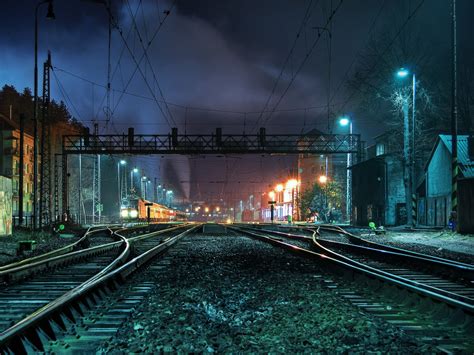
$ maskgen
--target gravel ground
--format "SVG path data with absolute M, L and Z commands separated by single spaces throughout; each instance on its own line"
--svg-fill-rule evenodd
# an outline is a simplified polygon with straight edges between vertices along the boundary
M 76 241 L 78 237 L 63 238 L 58 236 L 51 236 L 51 234 L 42 232 L 34 233 L 27 231 L 23 231 L 15 231 L 12 236 L 4 237 L 0 237 L 0 265 L 3 265 L 18 261 L 63 247 Z M 21 255 L 17 255 L 18 242 L 25 240 L 36 240 L 35 250 L 25 252 Z
M 168 257 L 170 264 L 161 272 L 149 270 L 139 274 L 134 278 L 152 280 L 157 284 L 145 301 L 138 305 L 129 321 L 122 326 L 114 337 L 102 345 L 98 352 L 128 353 L 144 352 L 148 353 L 169 352 L 187 353 L 192 352 L 260 353 L 264 352 L 281 353 L 436 353 L 433 348 L 420 342 L 381 319 L 363 312 L 332 290 L 325 287 L 320 275 L 329 276 L 321 272 L 315 263 L 264 243 L 238 236 L 205 236 L 201 234 L 185 238 L 182 243 L 171 250 Z
M 379 243 L 419 252 L 468 263 L 474 264 L 474 236 L 470 235 L 463 235 L 447 231 L 427 232 L 429 231 L 417 232 L 389 231 L 384 235 L 378 235 L 368 234 L 367 229 L 349 229 L 347 230 L 365 239 Z

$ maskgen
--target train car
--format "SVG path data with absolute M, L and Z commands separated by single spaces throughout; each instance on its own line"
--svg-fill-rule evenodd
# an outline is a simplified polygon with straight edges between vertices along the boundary
M 148 219 L 148 209 L 150 214 L 149 216 L 151 222 L 158 222 L 182 221 L 186 220 L 186 216 L 184 212 L 170 208 L 166 206 L 139 198 L 129 198 L 122 201 L 120 216 L 124 222 L 147 221 Z

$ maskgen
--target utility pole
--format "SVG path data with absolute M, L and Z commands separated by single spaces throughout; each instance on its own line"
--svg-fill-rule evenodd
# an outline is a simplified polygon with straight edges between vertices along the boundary
M 101 166 L 100 155 L 98 154 L 94 157 L 93 180 L 93 206 L 92 217 L 93 223 L 100 223 L 101 219 L 102 206 L 101 203 Z M 94 122 L 94 131 L 95 139 L 97 139 L 98 133 L 98 124 Z
M 457 191 L 458 169 L 457 139 L 457 50 L 456 17 L 456 0 L 452 0 L 452 90 L 451 113 L 451 124 L 452 146 L 452 184 L 451 207 L 452 213 L 457 217 Z
M 409 113 L 408 97 L 404 97 L 403 102 L 404 129 L 404 133 L 403 144 L 404 148 L 403 151 L 404 173 L 405 196 L 406 208 L 407 221 L 407 225 L 412 226 L 413 220 L 411 211 L 412 201 L 412 185 L 411 170 L 410 147 L 411 143 L 410 136 Z
M 18 192 L 19 200 L 18 209 L 19 225 L 21 226 L 23 223 L 23 214 L 24 194 L 23 190 L 24 180 L 24 126 L 25 116 L 22 112 L 20 115 L 20 140 L 19 145 L 20 143 L 19 152 L 20 156 L 19 169 L 19 185 Z
M 51 127 L 49 114 L 50 96 L 50 71 L 52 67 L 51 60 L 51 54 L 48 50 L 48 54 L 47 61 L 44 63 L 43 80 L 42 115 L 41 120 L 41 133 L 40 150 L 41 154 L 40 179 L 40 191 L 39 195 L 40 199 L 39 206 L 39 227 L 48 226 L 52 221 L 51 215 L 52 209 L 51 168 Z

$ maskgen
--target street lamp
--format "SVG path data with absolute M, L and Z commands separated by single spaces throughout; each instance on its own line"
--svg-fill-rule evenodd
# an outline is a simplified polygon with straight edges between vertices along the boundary
M 291 219 L 293 222 L 295 213 L 296 208 L 295 204 L 296 200 L 295 191 L 298 185 L 298 181 L 295 179 L 291 179 L 287 181 L 286 185 L 286 189 L 291 189 L 292 193 L 292 204 Z
M 350 168 L 352 164 L 352 155 L 349 151 L 347 154 L 347 161 L 346 184 L 346 218 L 351 224 L 352 210 L 352 171 Z M 349 125 L 349 134 L 352 135 L 353 133 L 353 123 L 352 119 L 348 116 L 343 116 L 339 118 L 339 124 L 344 127 Z
M 120 173 L 120 166 L 122 166 L 126 165 L 126 161 L 124 160 L 120 160 L 117 164 L 117 173 L 118 191 L 119 201 L 119 205 L 120 207 L 123 196 L 122 183 Z M 126 188 L 125 189 L 126 191 Z
M 406 203 L 407 209 L 407 223 L 413 225 L 415 224 L 415 211 L 408 206 L 412 206 L 415 199 L 414 192 L 414 183 L 415 147 L 415 119 L 416 87 L 416 77 L 414 71 L 412 74 L 412 107 L 411 142 L 410 141 L 410 127 L 408 113 L 408 98 L 404 98 L 404 105 L 403 109 L 404 117 L 404 158 L 407 169 L 405 170 L 410 173 L 407 179 Z M 411 73 L 407 69 L 402 68 L 397 71 L 397 77 L 401 79 L 406 78 Z M 410 142 L 411 144 L 411 153 L 410 150 Z
M 326 184 L 328 179 L 326 175 L 320 175 L 318 179 L 321 184 Z
M 46 17 L 48 19 L 55 19 L 52 0 L 43 0 L 36 5 L 35 12 L 35 28 L 34 61 L 34 103 L 33 112 L 34 130 L 33 153 L 33 202 L 33 229 L 36 229 L 37 223 L 37 210 L 38 168 L 38 119 L 37 115 L 38 107 L 38 36 L 38 11 L 40 6 L 47 3 L 48 5 L 48 9 Z M 20 206 L 21 210 L 24 206 Z
M 137 173 L 138 173 L 138 168 L 133 168 L 130 172 L 130 191 L 134 190 L 134 182 L 133 175 Z

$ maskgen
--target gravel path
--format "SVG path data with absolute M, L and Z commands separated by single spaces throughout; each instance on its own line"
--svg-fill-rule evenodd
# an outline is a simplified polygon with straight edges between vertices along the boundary
M 109 342 L 103 344 L 99 351 L 119 353 L 138 352 L 154 353 L 159 352 L 209 352 L 258 353 L 267 352 L 290 353 L 335 353 L 435 353 L 434 349 L 420 342 L 379 318 L 362 312 L 334 291 L 325 287 L 323 280 L 330 275 L 321 271 L 314 262 L 294 256 L 280 249 L 243 237 L 233 236 L 212 236 L 199 234 L 187 238 L 168 253 L 169 264 L 159 273 L 152 267 L 134 278 L 152 280 L 157 285 L 145 301 L 138 305 L 129 320 Z

